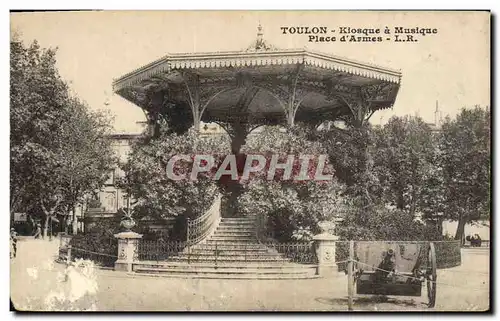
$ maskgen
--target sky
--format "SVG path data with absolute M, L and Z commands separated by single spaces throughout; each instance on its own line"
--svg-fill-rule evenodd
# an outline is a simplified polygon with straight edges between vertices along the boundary
M 384 123 L 393 115 L 418 115 L 430 123 L 435 121 L 436 101 L 442 115 L 454 116 L 462 107 L 475 105 L 490 106 L 490 31 L 489 12 L 403 12 L 271 11 L 106 11 L 92 12 L 11 13 L 11 31 L 17 32 L 26 43 L 37 40 L 42 47 L 58 47 L 57 63 L 61 76 L 70 84 L 72 91 L 85 101 L 94 109 L 108 109 L 115 117 L 115 132 L 139 132 L 141 127 L 135 122 L 144 120 L 144 114 L 138 107 L 112 93 L 112 80 L 120 76 L 169 53 L 186 52 L 237 51 L 246 49 L 256 38 L 258 24 L 262 24 L 265 40 L 276 47 L 284 49 L 305 48 L 402 71 L 401 86 L 393 108 L 375 113 L 371 121 L 375 123 Z M 417 42 L 350 43 L 346 42 L 310 43 L 306 35 L 283 34 L 281 27 L 295 27 L 300 26 L 325 26 L 338 32 L 340 27 L 389 29 L 394 32 L 394 27 L 417 28 L 436 28 L 438 33 L 419 37 Z

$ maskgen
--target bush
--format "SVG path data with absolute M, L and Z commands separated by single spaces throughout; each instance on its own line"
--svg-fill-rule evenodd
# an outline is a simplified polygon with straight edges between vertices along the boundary
M 88 231 L 83 234 L 76 235 L 71 239 L 70 244 L 72 248 L 71 254 L 72 258 L 90 259 L 99 265 L 108 267 L 113 266 L 117 258 L 118 248 L 117 240 L 114 236 L 115 234 L 120 232 L 120 220 L 118 215 L 111 219 L 101 219 L 95 222 L 95 225 Z
M 461 265 L 461 250 L 460 241 L 437 241 L 432 243 L 434 243 L 436 254 L 436 264 L 438 269 L 442 269 L 454 267 Z M 337 242 L 336 247 L 336 262 L 347 260 L 349 257 L 349 241 L 343 242 Z M 347 262 L 337 264 L 339 271 L 344 271 L 347 266 Z M 431 242 L 425 242 L 426 245 Z M 425 255 L 427 255 L 427 251 L 425 251 Z
M 461 241 L 446 241 L 444 242 L 434 242 L 436 253 L 437 264 L 437 268 L 441 269 L 455 267 L 461 265 Z
M 102 206 L 101 202 L 99 200 L 95 199 L 90 199 L 87 204 L 88 208 L 95 209 L 100 209 Z
M 70 243 L 72 247 L 71 253 L 72 259 L 84 259 L 93 261 L 97 265 L 108 267 L 112 267 L 117 259 L 118 248 L 117 239 L 113 237 L 103 237 L 103 234 L 93 233 L 83 234 L 73 237 Z
M 426 224 L 415 219 L 409 212 L 396 209 L 390 209 L 378 206 L 368 213 L 363 213 L 361 221 L 360 214 L 353 210 L 347 212 L 343 220 L 336 229 L 336 234 L 340 236 L 341 240 L 368 241 L 418 241 L 427 242 L 434 241 L 436 252 L 437 268 L 447 268 L 461 265 L 460 241 L 445 241 L 445 237 L 441 234 L 437 226 L 430 224 Z M 336 261 L 342 261 L 348 259 L 349 245 L 349 241 L 338 242 L 336 248 Z M 338 264 L 340 270 L 345 270 L 346 263 Z
M 411 213 L 397 209 L 392 209 L 378 206 L 367 212 L 361 214 L 355 210 L 347 211 L 342 222 L 337 227 L 336 234 L 345 240 L 363 240 L 367 241 L 372 240 L 397 241 L 439 241 L 444 239 L 438 228 L 434 225 L 424 223 L 415 219 Z
M 278 170 L 273 180 L 268 180 L 266 170 L 254 175 L 247 181 L 243 183 L 244 189 L 238 199 L 240 213 L 244 215 L 266 215 L 268 219 L 268 230 L 278 242 L 308 241 L 311 236 L 320 232 L 319 222 L 329 220 L 339 204 L 340 196 L 345 187 L 334 178 L 332 181 L 318 181 L 312 180 L 298 181 L 291 179 L 283 179 L 284 171 Z M 320 141 L 311 141 L 309 136 L 310 130 L 299 126 L 284 131 L 278 126 L 268 126 L 258 135 L 248 137 L 247 144 L 242 147 L 242 152 L 249 154 L 256 154 L 263 155 L 267 161 L 265 169 L 269 168 L 271 157 L 277 155 L 282 164 L 289 155 L 295 155 L 291 173 L 291 178 L 302 170 L 302 162 L 298 160 L 298 155 L 326 155 L 327 151 Z M 313 158 L 309 164 L 307 173 L 311 178 L 315 173 L 317 164 Z M 331 164 L 326 163 L 323 172 L 325 174 L 335 174 Z
M 188 179 L 176 180 L 170 179 L 167 173 L 167 165 L 173 156 L 184 155 L 190 155 L 191 159 L 177 162 L 173 170 L 177 174 L 183 173 L 188 175 L 193 167 L 194 155 L 226 155 L 229 151 L 229 143 L 226 136 L 200 137 L 194 129 L 180 135 L 169 133 L 164 133 L 153 139 L 147 137 L 133 145 L 127 163 L 122 168 L 126 175 L 119 180 L 118 185 L 129 193 L 136 202 L 134 209 L 134 218 L 139 219 L 143 216 L 149 216 L 153 218 L 173 217 L 183 215 L 193 218 L 201 215 L 210 208 L 219 192 L 217 182 L 210 177 L 210 173 L 206 172 L 200 174 L 195 181 Z

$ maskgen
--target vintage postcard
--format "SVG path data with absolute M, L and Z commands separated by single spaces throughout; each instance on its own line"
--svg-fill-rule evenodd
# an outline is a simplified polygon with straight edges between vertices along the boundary
M 432 311 L 490 311 L 491 116 L 490 112 L 491 12 L 483 11 L 77 11 L 73 12 L 11 12 L 10 45 L 10 291 L 12 311 Z

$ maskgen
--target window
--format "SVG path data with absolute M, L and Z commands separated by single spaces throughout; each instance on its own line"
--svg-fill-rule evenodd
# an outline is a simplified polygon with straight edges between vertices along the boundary
M 110 192 L 105 192 L 104 199 L 104 206 L 106 211 L 109 212 L 115 212 L 117 211 L 116 204 L 116 192 L 112 191 Z

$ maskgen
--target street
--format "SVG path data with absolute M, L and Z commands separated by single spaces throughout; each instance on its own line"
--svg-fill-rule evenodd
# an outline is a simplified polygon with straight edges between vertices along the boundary
M 85 305 L 97 311 L 347 311 L 347 278 L 342 272 L 330 279 L 292 280 L 225 280 L 203 279 L 176 279 L 165 277 L 134 276 L 123 272 L 95 269 L 96 279 L 98 288 L 95 294 L 86 294 Z M 15 306 L 20 309 L 39 310 L 47 309 L 46 298 L 49 294 L 64 286 L 68 287 L 67 282 L 57 281 L 65 267 L 61 264 L 52 264 L 53 258 L 57 252 L 58 241 L 27 240 L 19 242 L 18 256 L 11 261 L 11 296 Z M 488 309 L 489 302 L 489 252 L 484 249 L 462 249 L 462 266 L 438 271 L 437 302 L 434 311 L 483 311 Z M 426 297 L 398 297 L 356 296 L 354 302 L 354 310 L 373 311 L 396 310 L 411 310 L 428 311 Z M 86 285 L 75 282 L 69 286 L 78 287 L 78 292 L 83 292 Z M 76 305 L 65 309 L 79 309 Z M 70 289 L 68 293 L 76 289 Z

